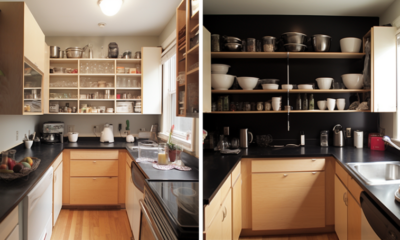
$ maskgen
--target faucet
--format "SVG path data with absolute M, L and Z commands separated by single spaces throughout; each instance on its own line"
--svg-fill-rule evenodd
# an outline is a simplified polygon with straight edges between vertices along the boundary
M 398 150 L 400 150 L 400 147 L 399 147 L 391 141 L 390 137 L 386 136 L 385 136 L 381 139 L 384 141 L 390 144 Z

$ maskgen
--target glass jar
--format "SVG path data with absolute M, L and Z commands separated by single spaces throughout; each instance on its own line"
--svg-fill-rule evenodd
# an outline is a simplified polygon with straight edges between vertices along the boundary
M 15 158 L 16 150 L 12 149 L 13 150 L 9 150 L 8 153 L 8 158 L 10 158 L 15 161 Z
M 167 145 L 163 143 L 161 144 L 159 144 L 158 149 L 158 164 L 161 165 L 168 165 L 167 150 Z
M 220 135 L 220 138 L 217 145 L 217 149 L 218 151 L 225 150 L 226 148 L 225 140 L 224 139 L 224 135 Z
M 256 52 L 256 39 L 254 38 L 248 38 L 247 41 L 247 52 Z
M 220 35 L 218 34 L 212 34 L 211 37 L 212 38 L 211 41 L 212 42 L 211 49 L 212 52 L 220 52 Z
M 2 156 L 1 165 L 6 164 L 7 166 L 8 158 L 8 151 L 2 151 L 1 154 Z

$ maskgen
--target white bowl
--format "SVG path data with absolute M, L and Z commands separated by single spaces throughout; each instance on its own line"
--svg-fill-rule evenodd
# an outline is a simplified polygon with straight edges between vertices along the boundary
M 68 135 L 69 142 L 77 142 L 79 133 L 75 132 L 69 132 Z
M 265 89 L 278 89 L 279 87 L 279 85 L 277 84 L 262 84 L 262 88 Z
M 214 88 L 216 90 L 228 90 L 232 85 L 234 81 L 235 76 L 231 75 L 223 74 L 211 74 L 211 78 L 212 88 Z
M 240 86 L 243 90 L 253 90 L 256 86 L 258 82 L 259 78 L 251 77 L 237 77 L 238 82 Z
M 214 74 L 227 74 L 228 70 L 229 70 L 230 66 L 225 64 L 212 64 L 211 67 L 211 72 Z
M 362 40 L 358 38 L 347 37 L 349 38 L 343 38 L 340 40 L 340 44 L 341 50 L 342 52 L 353 53 L 358 53 L 360 50 Z
M 313 89 L 313 85 L 309 84 L 299 84 L 298 87 L 298 89 Z
M 293 89 L 293 85 L 291 84 L 283 84 L 281 85 L 282 89 L 287 89 L 285 90 L 289 89 L 289 90 Z
M 361 89 L 363 86 L 363 74 L 343 74 L 342 77 L 343 82 L 346 87 L 346 88 L 351 89 Z
M 317 78 L 316 80 L 318 84 L 319 89 L 330 89 L 332 85 L 333 78 Z

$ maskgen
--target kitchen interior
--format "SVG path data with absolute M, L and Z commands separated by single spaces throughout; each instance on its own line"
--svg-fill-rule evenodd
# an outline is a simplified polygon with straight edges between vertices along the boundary
M 199 107 L 199 0 L 148 1 L 114 0 L 84 1 L 40 1 L 28 0 L 24 2 L 12 1 L 0 1 L 0 28 L 2 32 L 0 47 L 0 129 L 7 137 L 0 140 L 1 161 L 0 170 L 0 239 L 14 240 L 47 239 L 199 239 L 199 149 L 198 145 Z
M 344 240 L 367 239 L 394 239 L 400 236 L 400 208 L 398 146 L 397 120 L 398 92 L 397 77 L 400 16 L 400 0 L 342 1 L 249 1 L 203 0 L 203 138 L 203 239 L 335 239 Z

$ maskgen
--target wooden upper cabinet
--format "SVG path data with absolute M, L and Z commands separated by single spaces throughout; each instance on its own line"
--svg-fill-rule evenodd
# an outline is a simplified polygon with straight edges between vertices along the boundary
M 39 115 L 43 114 L 43 83 L 45 60 L 45 40 L 44 35 L 28 8 L 24 2 L 0 2 L 0 7 L 1 11 L 0 18 L 0 27 L 2 34 L 0 49 L 0 69 L 2 73 L 0 76 L 0 114 L 25 115 Z
M 366 38 L 370 38 L 371 44 L 371 97 L 371 112 L 396 112 L 397 107 L 396 98 L 396 55 L 396 27 L 373 27 L 364 37 L 364 43 Z
M 142 114 L 161 114 L 162 104 L 162 80 L 161 57 L 162 49 L 159 47 L 143 47 L 142 50 Z
M 191 0 L 183 0 L 176 9 L 176 35 L 177 33 L 176 42 L 177 40 L 176 49 L 176 109 L 176 116 L 181 117 L 192 117 L 199 118 L 199 54 L 200 48 L 199 41 L 199 12 L 193 15 L 191 12 Z

